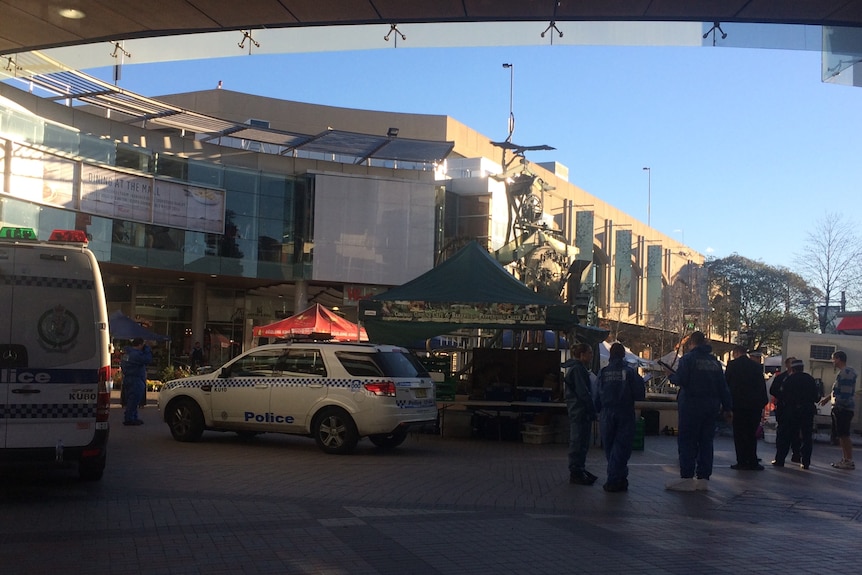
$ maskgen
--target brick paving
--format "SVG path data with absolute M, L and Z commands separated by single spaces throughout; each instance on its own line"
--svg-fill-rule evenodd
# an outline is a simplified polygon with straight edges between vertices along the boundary
M 382 453 L 364 439 L 355 454 L 344 457 L 324 455 L 309 438 L 265 435 L 245 444 L 236 435 L 207 432 L 198 444 L 174 442 L 153 405 L 142 410 L 145 426 L 123 428 L 119 408 L 113 410 L 108 467 L 102 482 L 80 483 L 73 471 L 4 471 L 0 478 L 0 564 L 3 575 L 43 573 L 213 574 L 473 574 L 648 573 L 652 574 L 733 573 L 861 573 L 862 564 L 862 471 L 837 471 L 828 465 L 839 457 L 838 447 L 816 443 L 811 470 L 769 467 L 774 445 L 761 443 L 758 449 L 768 468 L 762 472 L 739 472 L 728 469 L 734 461 L 732 439 L 716 438 L 716 469 L 708 492 L 681 493 L 665 491 L 664 481 L 677 476 L 675 437 L 649 436 L 632 458 L 629 492 L 604 493 L 604 458 L 599 448 L 590 450 L 587 466 L 601 478 L 593 487 L 568 485 L 564 444 L 539 445 L 414 434 L 397 450 Z

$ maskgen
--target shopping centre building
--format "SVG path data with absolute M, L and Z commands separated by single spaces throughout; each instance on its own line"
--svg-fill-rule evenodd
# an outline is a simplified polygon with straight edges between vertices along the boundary
M 252 344 L 252 328 L 290 315 L 313 303 L 324 304 L 355 320 L 359 299 L 414 279 L 472 239 L 478 241 L 529 285 L 585 307 L 584 317 L 602 324 L 642 350 L 652 342 L 648 334 L 677 331 L 705 308 L 705 285 L 698 284 L 703 256 L 626 214 L 621 208 L 570 183 L 564 165 L 529 163 L 522 150 L 502 146 L 450 117 L 343 109 L 267 98 L 218 89 L 149 99 L 123 93 L 121 97 L 165 109 L 161 116 L 123 102 L 104 85 L 109 96 L 79 107 L 0 83 L 0 167 L 3 173 L 0 217 L 3 226 L 32 226 L 42 237 L 59 228 L 84 229 L 103 268 L 109 311 L 120 310 L 172 339 L 170 361 L 184 359 L 194 341 L 204 341 L 211 363 L 217 364 Z M 688 297 L 673 296 L 676 283 L 684 286 Z M 77 72 L 76 82 L 99 82 Z

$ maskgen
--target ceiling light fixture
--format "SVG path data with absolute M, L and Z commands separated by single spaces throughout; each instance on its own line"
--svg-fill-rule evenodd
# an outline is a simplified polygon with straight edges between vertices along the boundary
M 58 10 L 58 13 L 61 17 L 69 19 L 76 20 L 82 19 L 86 17 L 86 13 L 81 10 L 73 8 L 62 8 Z

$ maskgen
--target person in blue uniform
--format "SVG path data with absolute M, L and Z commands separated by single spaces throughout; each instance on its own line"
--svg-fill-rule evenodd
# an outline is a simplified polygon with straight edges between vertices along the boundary
M 585 463 L 591 437 L 591 427 L 596 418 L 589 367 L 593 358 L 592 348 L 583 342 L 572 346 L 572 359 L 562 365 L 568 368 L 565 378 L 565 399 L 570 422 L 570 431 L 568 461 L 570 476 L 570 483 L 581 485 L 592 485 L 598 477 L 586 470 Z
M 627 491 L 628 487 L 628 462 L 632 452 L 636 429 L 635 401 L 645 399 L 645 382 L 637 371 L 625 363 L 625 347 L 620 343 L 613 343 L 610 348 L 608 365 L 602 369 L 598 377 L 595 393 L 595 404 L 599 417 L 601 438 L 607 462 L 607 480 L 603 487 L 604 491 L 613 492 Z
M 699 331 L 694 331 L 686 344 L 688 351 L 680 359 L 677 371 L 669 374 L 670 381 L 680 387 L 678 398 L 678 449 L 680 477 L 667 483 L 666 489 L 677 491 L 707 490 L 713 466 L 716 419 L 720 413 L 728 420 L 732 420 L 732 401 L 721 364 L 712 353 L 712 346 L 706 343 L 705 335 Z
M 121 367 L 123 378 L 123 391 L 125 398 L 124 425 L 140 425 L 144 422 L 138 417 L 138 408 L 146 395 L 147 365 L 152 362 L 153 357 L 151 349 L 141 338 L 131 340 L 131 345 L 126 347 L 121 362 Z

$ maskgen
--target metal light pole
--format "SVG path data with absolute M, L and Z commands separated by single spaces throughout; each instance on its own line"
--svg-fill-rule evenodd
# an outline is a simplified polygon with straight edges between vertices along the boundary
M 511 142 L 512 137 L 514 130 L 514 125 L 515 123 L 513 111 L 513 92 L 514 70 L 514 65 L 511 63 L 503 63 L 502 66 L 510 70 L 510 87 L 509 104 L 508 133 L 506 140 L 506 142 Z
M 650 227 L 651 197 L 651 167 L 644 167 L 643 170 L 648 172 L 648 217 L 647 219 L 648 227 Z

